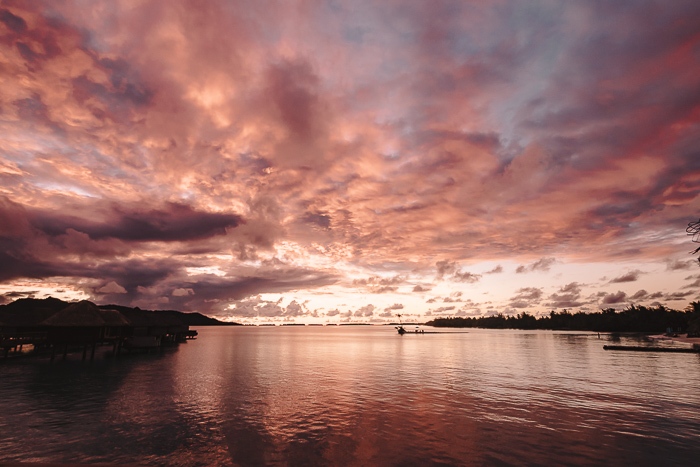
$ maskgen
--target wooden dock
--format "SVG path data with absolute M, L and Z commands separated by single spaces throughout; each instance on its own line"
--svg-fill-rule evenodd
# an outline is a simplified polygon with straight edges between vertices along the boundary
M 674 347 L 643 346 L 619 345 L 603 345 L 604 350 L 634 351 L 643 352 L 655 352 L 678 353 L 700 353 L 700 347 L 696 346 L 686 348 Z

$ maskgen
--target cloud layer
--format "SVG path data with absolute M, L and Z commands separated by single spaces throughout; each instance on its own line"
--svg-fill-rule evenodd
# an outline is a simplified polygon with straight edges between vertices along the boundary
M 150 307 L 169 307 L 235 317 L 388 319 L 391 312 L 476 314 L 536 307 L 594 307 L 646 301 L 698 299 L 697 281 L 683 281 L 692 267 L 683 230 L 700 209 L 700 34 L 700 6 L 696 1 L 584 3 L 534 2 L 373 2 L 359 1 L 255 3 L 160 1 L 137 3 L 107 0 L 91 2 L 4 2 L 0 10 L 0 281 L 7 301 L 18 294 L 83 294 L 96 300 Z M 425 302 L 450 297 L 455 290 L 470 295 L 472 302 L 439 311 Z

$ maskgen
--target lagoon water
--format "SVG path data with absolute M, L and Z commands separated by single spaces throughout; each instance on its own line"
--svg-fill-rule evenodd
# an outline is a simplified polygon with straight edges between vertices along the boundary
M 110 358 L 101 355 L 92 362 L 83 362 L 78 354 L 52 363 L 40 357 L 0 362 L 0 462 L 92 463 L 166 465 L 696 465 L 700 458 L 700 356 L 696 354 L 663 354 L 603 351 L 611 336 L 592 333 L 471 329 L 464 332 L 400 336 L 389 326 L 332 326 L 324 327 L 231 327 L 199 328 L 200 338 L 161 353 Z

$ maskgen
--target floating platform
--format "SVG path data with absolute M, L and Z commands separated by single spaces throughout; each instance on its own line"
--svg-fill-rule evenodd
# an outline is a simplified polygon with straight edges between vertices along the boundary
M 700 347 L 696 346 L 686 348 L 668 347 L 646 346 L 615 345 L 603 345 L 604 350 L 636 351 L 643 352 L 655 352 L 678 353 L 700 353 Z

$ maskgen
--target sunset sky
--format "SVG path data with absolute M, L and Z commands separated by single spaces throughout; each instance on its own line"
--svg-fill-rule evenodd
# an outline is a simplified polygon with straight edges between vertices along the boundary
M 700 272 L 686 226 L 700 215 L 700 1 L 684 1 L 288 1 L 51 1 L 0 1 L 0 304 L 31 296 L 199 312 L 237 322 L 375 322 L 436 317 L 527 313 L 663 304 L 679 310 L 700 297 Z

